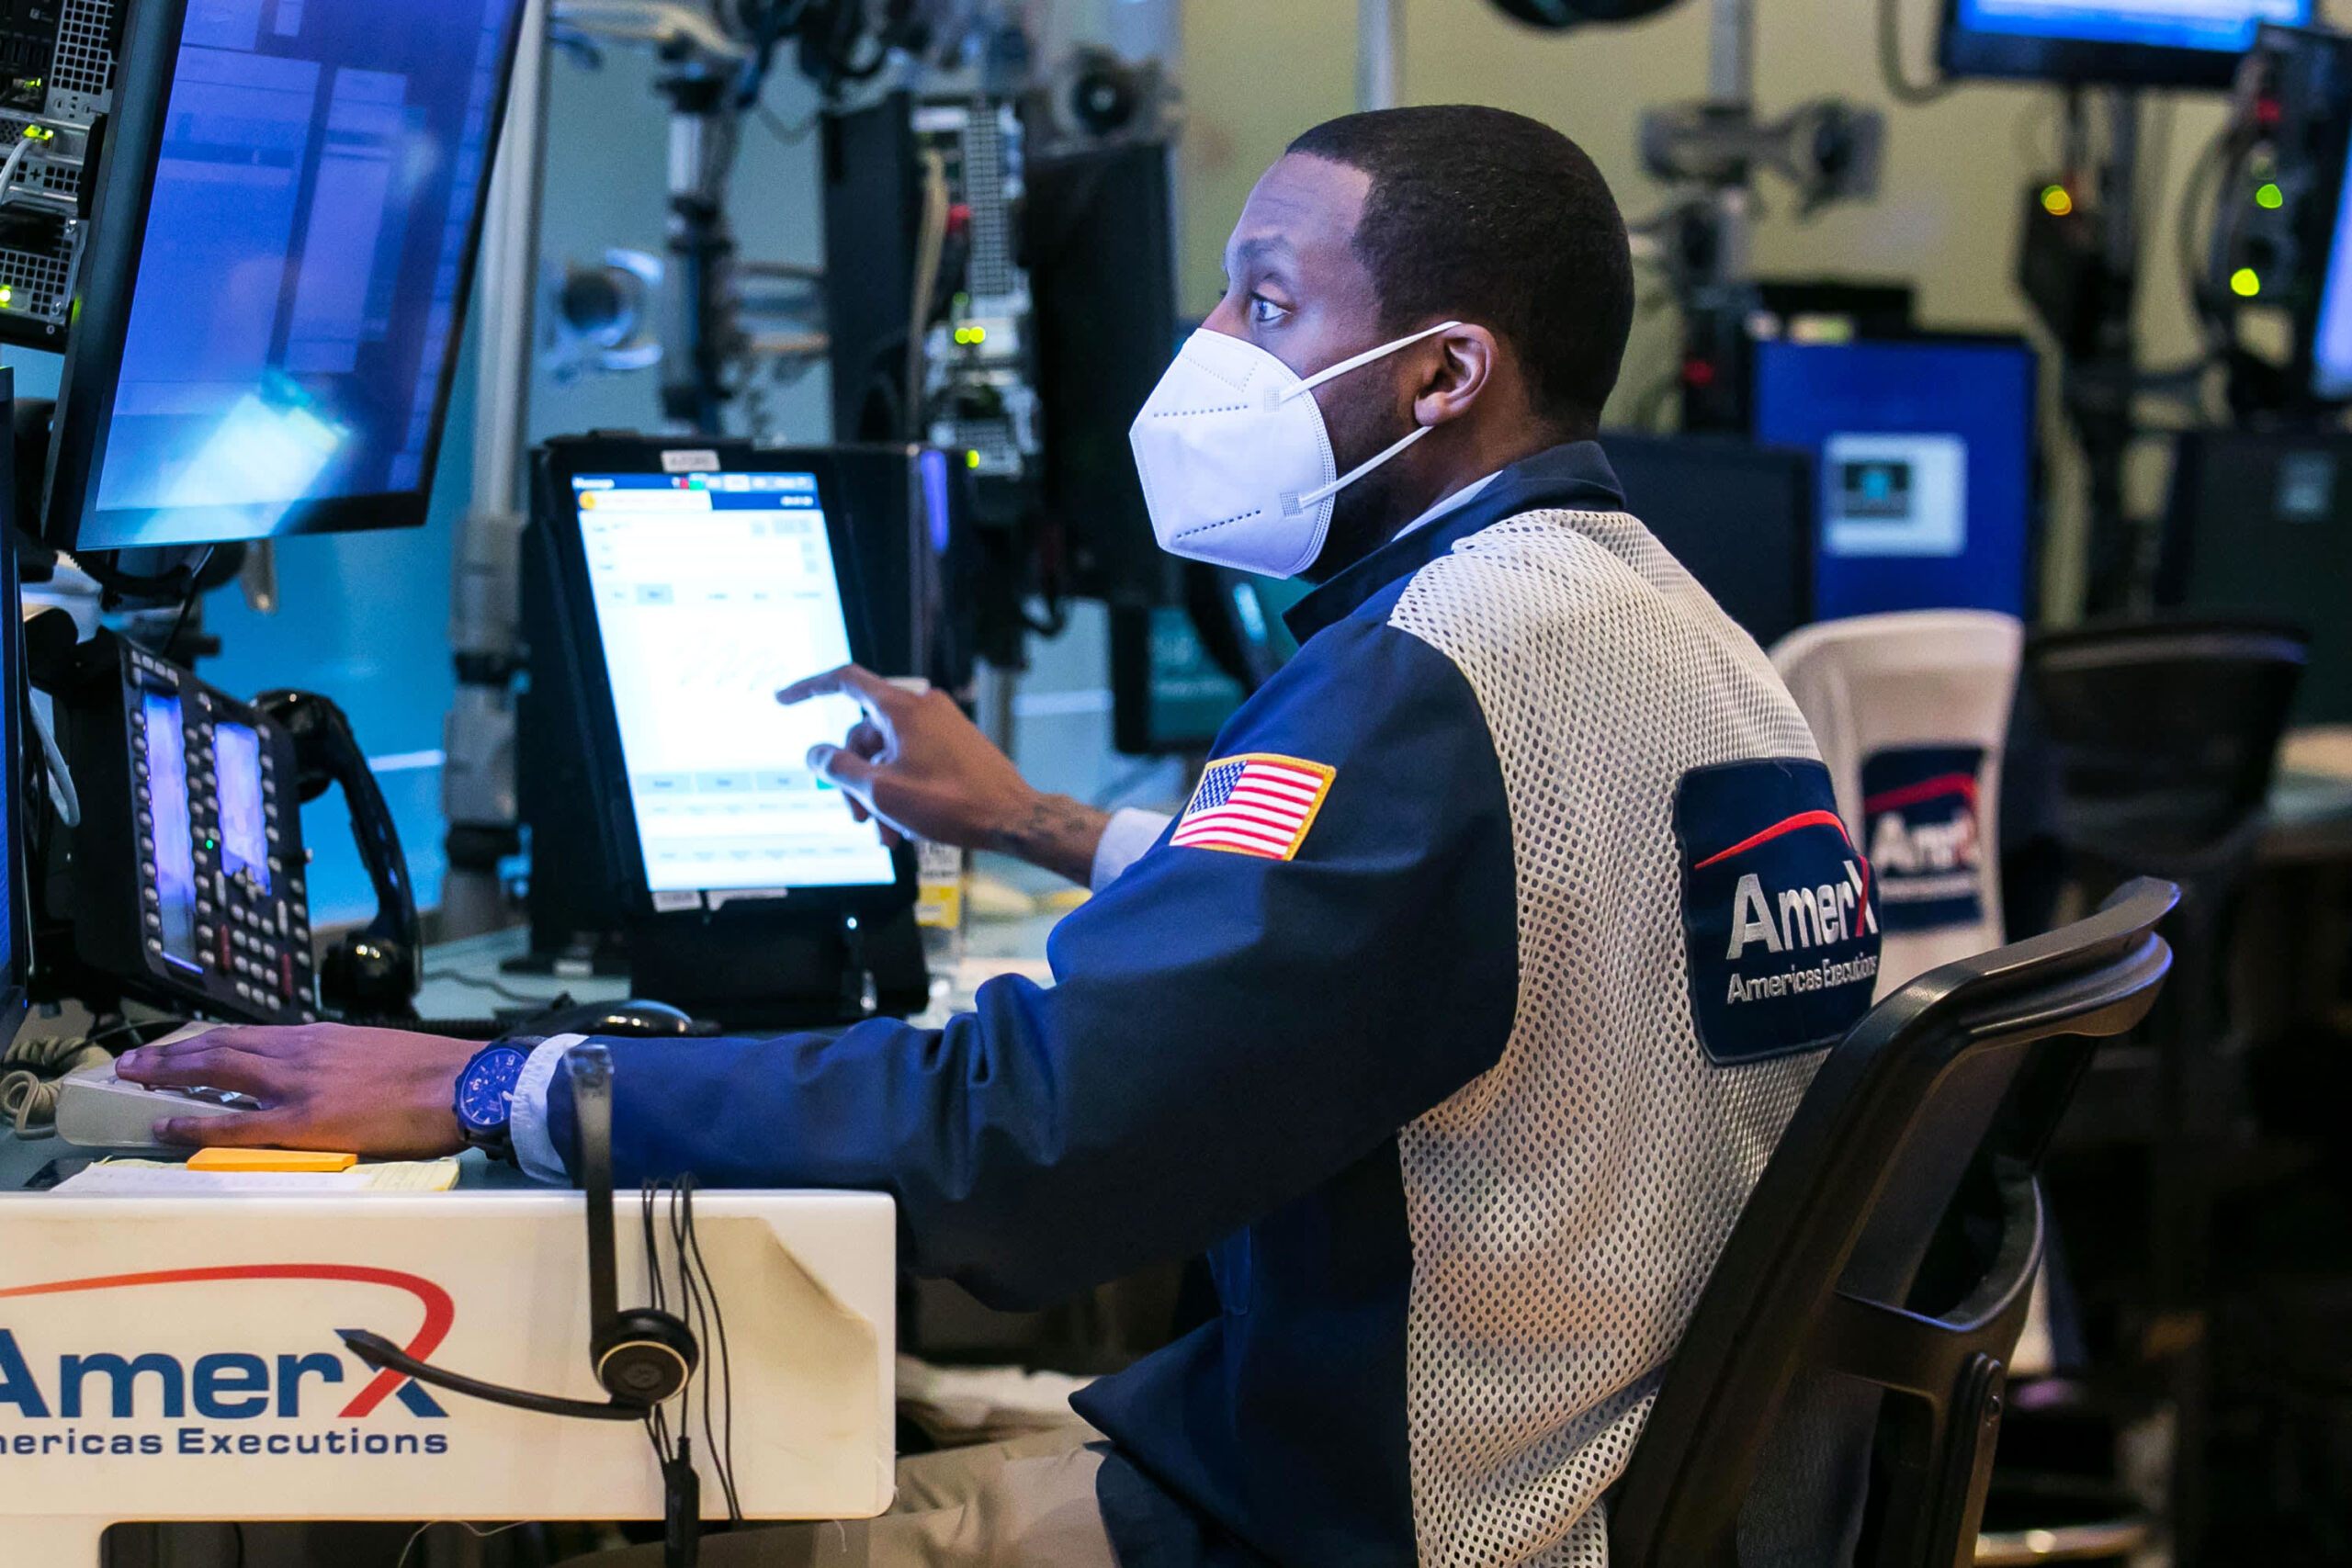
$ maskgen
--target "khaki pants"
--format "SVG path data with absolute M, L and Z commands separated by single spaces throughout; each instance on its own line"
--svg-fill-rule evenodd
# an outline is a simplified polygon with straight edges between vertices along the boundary
M 1094 1481 L 1102 1458 L 1085 1445 L 1102 1440 L 1091 1428 L 1076 1427 L 1005 1443 L 917 1456 L 899 1462 L 897 1500 L 888 1514 L 874 1520 L 751 1529 L 704 1539 L 699 1558 L 706 1568 L 1118 1568 L 1095 1500 Z M 573 1560 L 578 1568 L 661 1568 L 662 1548 L 654 1544 Z

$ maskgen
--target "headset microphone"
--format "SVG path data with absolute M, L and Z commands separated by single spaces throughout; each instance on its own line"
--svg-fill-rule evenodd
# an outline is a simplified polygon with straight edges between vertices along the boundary
M 684 1388 L 699 1360 L 698 1340 L 683 1319 L 663 1310 L 617 1307 L 611 1141 L 613 1066 L 607 1048 L 588 1043 L 567 1050 L 564 1061 L 572 1087 L 579 1135 L 581 1180 L 585 1193 L 591 1322 L 590 1348 L 597 1380 L 611 1397 L 602 1404 L 510 1388 L 450 1371 L 419 1360 L 380 1336 L 363 1330 L 340 1331 L 344 1343 L 362 1362 L 378 1371 L 390 1370 L 445 1391 L 529 1412 L 573 1418 L 638 1421 Z

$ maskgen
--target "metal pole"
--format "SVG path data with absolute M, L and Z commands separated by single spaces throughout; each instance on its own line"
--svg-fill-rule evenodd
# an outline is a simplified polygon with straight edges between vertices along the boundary
M 1359 42 L 1357 79 L 1357 107 L 1361 112 L 1396 107 L 1401 99 L 1404 15 L 1407 0 L 1358 0 Z
M 526 9 L 489 198 L 477 296 L 481 338 L 476 391 L 472 499 L 454 551 L 450 635 L 459 684 L 445 721 L 443 791 L 448 865 L 442 894 L 443 934 L 451 939 L 497 929 L 506 922 L 497 862 L 519 847 L 512 684 L 517 667 L 520 538 L 526 518 L 522 507 L 546 108 L 548 0 L 530 0 Z
M 1709 59 L 1709 98 L 1714 103 L 1724 105 L 1751 105 L 1754 97 L 1753 48 L 1753 0 L 1713 0 L 1710 14 Z

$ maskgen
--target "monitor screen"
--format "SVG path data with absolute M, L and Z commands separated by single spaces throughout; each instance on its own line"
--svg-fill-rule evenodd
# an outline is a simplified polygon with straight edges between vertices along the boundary
M 2022 615 L 2026 606 L 2037 367 L 2031 349 L 2018 340 L 1925 338 L 1831 344 L 1759 343 L 1755 359 L 1755 436 L 1761 443 L 1808 449 L 1816 458 L 1814 615 L 1821 620 L 1912 608 L 1979 608 Z
M 1603 434 L 1603 446 L 1622 485 L 1628 509 L 1758 644 L 1768 648 L 1813 618 L 1812 459 L 1805 452 L 1760 446 L 1733 437 L 1634 435 L 1611 431 Z
M 127 212 L 140 225 L 128 300 L 112 303 L 120 335 L 109 395 L 95 400 L 76 517 L 51 520 L 86 548 L 218 541 L 305 530 L 422 523 L 513 44 L 518 0 L 418 0 L 394 6 L 358 0 L 189 0 L 155 144 L 152 186 Z M 83 376 L 104 345 L 80 342 L 68 376 Z M 138 178 L 128 151 L 107 183 Z
M 2352 157 L 2347 157 L 2339 188 L 2327 258 L 2312 338 L 2312 391 L 2315 397 L 2330 400 L 2352 399 Z
M 153 811 L 154 859 L 152 886 L 158 897 L 162 925 L 160 935 L 164 961 L 195 975 L 202 974 L 196 928 L 197 886 L 184 710 L 178 695 L 146 688 L 141 694 L 141 737 L 147 774 L 142 802 Z
M 854 701 L 835 696 L 785 708 L 775 694 L 792 682 L 851 661 L 841 582 L 817 479 L 808 472 L 673 476 L 641 474 L 575 475 L 571 480 L 588 577 L 647 879 L 656 909 L 695 908 L 706 899 L 794 888 L 890 886 L 897 868 L 873 826 L 854 821 L 839 791 L 805 765 L 812 744 L 841 741 L 861 716 Z
M 2250 49 L 2260 23 L 2302 26 L 2311 18 L 2311 0 L 1949 0 L 1943 51 L 1945 67 L 1956 73 L 2185 85 L 2226 85 L 2238 57 Z

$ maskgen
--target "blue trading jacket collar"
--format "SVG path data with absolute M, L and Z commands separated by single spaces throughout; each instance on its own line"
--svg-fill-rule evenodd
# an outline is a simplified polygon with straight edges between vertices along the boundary
M 1539 509 L 1623 510 L 1623 490 L 1599 443 L 1581 441 L 1555 446 L 1508 468 L 1472 502 L 1422 528 L 1390 542 L 1315 590 L 1287 611 L 1284 621 L 1300 644 L 1353 612 L 1384 589 L 1452 549 L 1456 542 L 1509 517 Z

